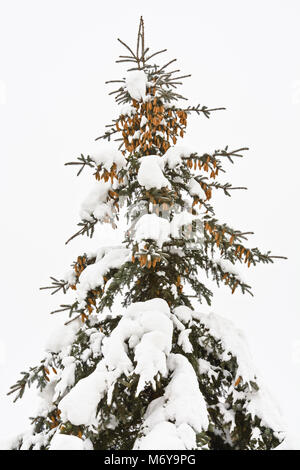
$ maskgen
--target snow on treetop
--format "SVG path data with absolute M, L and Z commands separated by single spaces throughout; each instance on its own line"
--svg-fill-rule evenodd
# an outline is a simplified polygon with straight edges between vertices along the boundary
M 126 79 L 126 88 L 131 97 L 132 98 L 137 101 L 140 101 L 145 99 L 146 95 L 147 75 L 141 70 L 138 70 L 134 71 L 128 72 Z

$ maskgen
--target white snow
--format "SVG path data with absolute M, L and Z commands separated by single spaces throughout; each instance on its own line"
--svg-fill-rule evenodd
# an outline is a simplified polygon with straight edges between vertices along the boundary
M 134 135 L 129 137 L 132 137 L 132 140 L 138 140 L 141 134 L 141 132 L 142 131 L 138 130 L 133 134 Z
M 95 423 L 97 406 L 104 395 L 108 392 L 108 403 L 110 402 L 113 389 L 116 380 L 123 373 L 129 376 L 132 372 L 140 375 L 136 395 L 138 395 L 150 382 L 155 389 L 155 378 L 159 372 L 164 378 L 168 373 L 167 360 L 172 344 L 173 325 L 169 317 L 170 313 L 167 303 L 161 299 L 153 299 L 146 302 L 137 303 L 128 308 L 110 336 L 103 339 L 103 344 L 102 348 L 103 358 L 98 364 L 96 370 L 87 377 L 80 380 L 60 402 L 61 417 L 64 421 L 68 420 L 76 425 Z M 127 354 L 127 343 L 134 351 L 135 367 Z
M 276 402 L 271 395 L 266 385 L 260 377 L 256 382 L 259 387 L 259 391 L 249 392 L 248 395 L 248 402 L 246 408 L 252 417 L 257 416 L 262 419 L 262 425 L 265 425 L 278 432 L 283 431 L 283 424 L 281 414 Z
M 110 181 L 105 182 L 103 180 L 95 182 L 93 188 L 88 195 L 81 204 L 80 215 L 81 220 L 92 220 L 92 214 L 95 218 L 100 219 L 106 215 L 112 217 L 112 211 L 110 205 L 106 203 L 108 195 L 108 191 L 112 189 L 112 185 Z
M 178 339 L 178 345 L 182 347 L 183 351 L 186 353 L 191 353 L 193 352 L 193 348 L 191 342 L 190 344 L 189 335 L 192 329 L 186 329 L 180 332 Z
M 85 305 L 85 299 L 89 290 L 95 289 L 96 287 L 104 285 L 104 277 L 110 269 L 116 268 L 120 268 L 126 261 L 130 260 L 130 250 L 126 248 L 116 248 L 116 249 L 104 251 L 104 255 L 93 264 L 88 265 L 81 274 L 77 286 L 76 297 L 81 307 Z
M 90 348 L 94 358 L 100 355 L 101 349 L 102 340 L 104 336 L 104 333 L 95 331 L 90 336 Z
M 165 161 L 171 169 L 175 168 L 177 165 L 181 164 L 182 160 L 182 158 L 187 158 L 193 153 L 189 148 L 182 146 L 176 145 L 178 146 L 173 146 L 169 148 L 166 152 L 163 157 Z
M 141 164 L 138 173 L 138 179 L 139 183 L 147 189 L 155 188 L 170 187 L 168 180 L 164 176 L 163 171 L 166 165 L 171 169 L 175 168 L 175 166 L 182 163 L 182 158 L 190 156 L 192 152 L 185 147 L 179 146 L 174 146 L 169 148 L 163 156 L 154 155 L 150 155 L 141 157 Z M 143 121 L 143 124 L 146 124 L 146 121 Z
M 18 447 L 22 438 L 22 434 L 18 434 L 20 435 L 5 435 L 5 437 L 1 436 L 0 441 L 0 451 L 6 450 L 10 450 Z
M 287 433 L 287 435 L 286 437 L 281 444 L 274 449 L 272 449 L 276 451 L 279 450 L 300 450 L 300 436 L 299 432 L 298 434 Z
M 193 319 L 199 321 L 206 326 L 213 337 L 220 340 L 224 351 L 221 356 L 221 360 L 229 360 L 232 355 L 236 357 L 238 366 L 237 371 L 236 378 L 242 377 L 243 382 L 248 382 L 249 386 L 249 392 L 246 392 L 246 410 L 252 417 L 256 415 L 261 418 L 263 424 L 277 431 L 282 431 L 282 421 L 278 407 L 271 397 L 267 388 L 261 379 L 256 379 L 259 375 L 253 365 L 252 359 L 246 339 L 242 331 L 234 326 L 231 321 L 219 315 L 212 313 L 206 314 L 194 311 L 182 306 L 174 309 L 174 315 L 181 321 L 191 326 Z M 208 373 L 209 376 L 216 374 L 211 365 L 199 357 L 199 367 L 200 373 Z M 189 330 L 183 330 L 180 334 L 180 340 L 183 347 L 189 348 L 188 344 L 184 344 L 184 338 L 186 339 Z M 232 390 L 234 400 L 238 400 L 241 394 L 235 389 Z M 252 381 L 258 384 L 259 390 L 253 389 L 250 383 Z
M 170 235 L 174 238 L 180 238 L 182 237 L 182 233 L 181 231 L 183 226 L 189 225 L 193 222 L 192 221 L 197 219 L 198 218 L 189 212 L 185 211 L 181 211 L 180 213 L 175 213 L 171 222 L 170 223 Z
M 62 279 L 66 281 L 68 284 L 68 286 L 73 285 L 76 283 L 76 278 L 77 280 L 76 274 L 74 270 L 75 269 L 70 269 L 63 274 Z
M 136 114 L 136 108 L 131 105 L 127 103 L 123 105 L 122 106 L 120 110 L 120 115 L 127 116 L 125 115 L 131 116 L 135 114 Z
M 58 397 L 63 395 L 67 388 L 73 386 L 75 381 L 75 371 L 76 369 L 75 358 L 71 356 L 67 356 L 62 359 L 62 363 L 64 367 L 62 371 L 60 373 L 59 379 L 60 379 L 55 387 L 55 393 L 53 399 L 54 402 Z
M 169 221 L 165 219 L 154 214 L 146 214 L 139 218 L 136 224 L 136 230 L 134 238 L 137 242 L 141 242 L 143 240 L 151 239 L 155 241 L 159 247 L 162 247 L 163 243 L 169 240 L 170 226 Z
M 200 391 L 196 375 L 192 366 L 185 356 L 178 354 L 170 354 L 167 363 L 169 371 L 174 371 L 170 382 L 166 387 L 164 395 L 152 401 L 148 407 L 143 425 L 143 431 L 145 435 L 136 441 L 134 449 L 147 449 L 156 450 L 164 448 L 168 450 L 177 449 L 192 449 L 196 447 L 195 434 L 208 428 L 208 415 L 205 401 Z M 168 431 L 168 435 L 162 434 L 163 430 Z
M 81 439 L 78 437 L 72 435 L 60 434 L 56 433 L 58 434 L 55 434 L 51 441 L 50 445 L 49 450 L 90 450 L 92 449 L 92 445 L 90 441 L 85 441 Z
M 207 429 L 208 425 L 208 417 L 206 404 L 203 396 L 199 388 L 198 381 L 194 369 L 186 357 L 179 354 L 170 354 L 168 361 L 168 367 L 173 373 L 172 378 L 169 384 L 166 388 L 164 396 L 165 400 L 165 407 L 168 418 L 174 421 L 177 425 L 185 424 L 189 424 L 197 433 Z
M 109 380 L 109 376 L 103 360 L 102 359 L 97 366 L 96 370 L 88 376 L 80 380 L 60 402 L 61 417 L 63 421 L 69 421 L 75 425 L 90 425 L 96 422 L 96 412 L 98 404 L 107 390 Z
M 205 194 L 199 183 L 193 178 L 192 177 L 189 183 L 189 193 L 192 195 L 198 196 L 199 198 L 203 198 L 204 194 Z
M 103 351 L 109 369 L 113 370 L 118 369 L 122 372 L 128 373 L 132 371 L 140 375 L 139 381 L 136 394 L 138 395 L 148 382 L 155 388 L 155 376 L 159 373 L 163 376 L 167 374 L 166 361 L 166 356 L 171 350 L 173 327 L 172 323 L 168 317 L 170 316 L 169 308 L 166 302 L 161 299 L 153 299 L 148 301 L 134 304 L 126 311 L 118 325 L 114 330 L 109 338 L 104 340 Z M 136 365 L 135 370 L 127 354 L 126 340 L 129 346 L 134 349 Z
M 170 223 L 168 219 L 158 216 L 154 213 L 142 215 L 136 223 L 135 230 L 133 237 L 134 240 L 139 243 L 144 240 L 150 239 L 155 241 L 160 248 L 166 242 L 170 240 L 170 237 L 177 238 L 182 238 L 182 231 L 187 226 L 188 226 L 195 220 L 199 221 L 199 217 L 193 215 L 185 210 L 183 212 L 174 214 Z M 197 228 L 198 244 L 201 244 L 201 234 Z
M 249 382 L 249 389 L 242 393 L 232 385 L 229 392 L 233 394 L 233 400 L 246 399 L 245 411 L 251 415 L 260 417 L 263 425 L 268 426 L 278 432 L 282 431 L 282 425 L 279 413 L 262 381 L 258 382 L 244 336 L 230 321 L 213 313 L 207 314 L 194 311 L 185 306 L 176 307 L 172 314 L 165 300 L 157 298 L 148 301 L 135 303 L 126 309 L 119 311 L 121 319 L 110 335 L 106 336 L 93 327 L 87 328 L 86 333 L 90 340 L 87 357 L 91 354 L 102 357 L 95 370 L 88 376 L 80 380 L 74 386 L 75 374 L 75 358 L 70 356 L 70 346 L 78 329 L 78 321 L 70 323 L 65 331 L 70 333 L 51 338 L 49 350 L 59 352 L 64 368 L 48 385 L 42 394 L 45 408 L 41 415 L 53 406 L 53 401 L 62 396 L 59 406 L 63 422 L 69 421 L 75 425 L 99 425 L 99 419 L 96 415 L 99 404 L 104 398 L 111 405 L 114 387 L 119 377 L 123 374 L 129 379 L 134 373 L 139 377 L 136 393 L 137 397 L 149 384 L 155 391 L 157 377 L 169 378 L 168 384 L 165 388 L 163 395 L 151 402 L 146 411 L 142 428 L 143 435 L 135 442 L 134 449 L 164 449 L 175 450 L 196 448 L 196 434 L 206 430 L 209 422 L 206 402 L 200 390 L 197 375 L 205 374 L 210 378 L 218 376 L 218 369 L 202 358 L 198 358 L 198 368 L 196 372 L 185 355 L 171 353 L 174 328 L 179 331 L 178 344 L 186 354 L 193 353 L 193 348 L 189 338 L 193 325 L 204 324 L 210 334 L 221 341 L 224 352 L 220 354 L 222 360 L 229 360 L 232 355 L 236 357 L 238 365 L 237 377 L 241 375 L 243 382 Z M 81 274 L 77 294 L 82 300 L 88 291 L 100 285 L 103 275 L 112 267 L 119 266 L 130 257 L 128 249 L 118 247 L 102 247 L 90 255 L 96 258 L 96 263 L 87 267 Z M 62 435 L 56 434 L 51 443 L 51 449 L 79 446 L 82 450 L 86 444 L 80 439 L 67 442 Z M 37 448 L 47 445 L 47 435 L 36 436 L 29 435 L 23 439 L 22 448 L 26 449 L 33 445 Z M 225 422 L 230 424 L 233 431 L 235 424 L 235 413 L 221 402 L 217 405 Z M 255 381 L 259 387 L 258 391 L 251 385 L 250 381 Z
M 137 178 L 140 185 L 145 187 L 148 190 L 152 188 L 156 188 L 160 189 L 163 187 L 168 187 L 170 186 L 168 181 L 165 177 L 163 173 L 162 169 L 164 165 L 164 161 L 162 157 L 155 155 L 150 155 L 140 158 L 141 163 L 138 172 Z
M 182 305 L 184 306 L 179 306 L 174 309 L 173 311 L 175 316 L 182 322 L 186 324 L 187 324 L 193 320 L 193 312 L 189 307 Z
M 236 268 L 236 265 L 235 265 L 228 260 L 214 257 L 214 260 L 216 264 L 220 266 L 223 271 L 232 274 L 234 274 L 237 279 L 241 281 L 242 281 L 242 278 L 239 272 Z
M 48 381 L 46 385 L 43 389 L 38 391 L 39 402 L 38 403 L 35 411 L 38 416 L 42 416 L 46 417 L 51 409 L 56 407 L 53 405 L 54 399 L 53 399 L 55 391 L 55 388 L 57 384 L 57 380 L 52 377 L 49 383 Z
M 43 447 L 47 447 L 49 438 L 53 434 L 54 430 L 49 431 L 48 433 L 45 431 L 42 432 L 37 434 L 33 434 L 33 426 L 31 426 L 31 429 L 25 432 L 18 436 L 18 438 L 19 444 L 18 442 L 12 443 L 14 449 L 16 444 L 18 445 L 22 442 L 22 446 L 21 444 L 20 450 L 28 450 L 32 447 L 33 450 L 40 450 L 42 446 Z
M 216 378 L 218 377 L 218 373 L 215 367 L 206 360 L 202 358 L 199 358 L 198 360 L 199 370 L 200 374 L 208 374 L 206 375 L 210 378 L 212 377 Z
M 137 101 L 145 100 L 146 94 L 147 76 L 143 71 L 139 70 L 135 71 L 132 71 L 127 73 L 126 82 L 126 88 L 131 97 L 132 98 Z
M 97 152 L 90 155 L 91 158 L 99 167 L 100 165 L 108 171 L 110 171 L 114 163 L 118 170 L 122 168 L 126 165 L 126 159 L 120 151 L 114 149 L 107 145 L 102 145 Z
M 56 327 L 50 334 L 45 344 L 45 350 L 51 352 L 58 353 L 63 351 L 71 345 L 75 339 L 76 334 L 80 326 L 80 321 L 76 320 L 71 323 L 67 325 Z
M 140 127 L 144 127 L 148 122 L 148 121 L 145 115 L 143 115 L 141 119 L 140 126 Z
M 180 429 L 174 424 L 167 421 L 163 421 L 158 423 L 150 430 L 148 434 L 135 444 L 134 450 L 182 450 L 191 449 L 195 448 L 195 435 L 192 429 L 192 434 L 191 443 L 183 440 L 180 434 Z M 186 443 L 188 446 L 187 448 Z
M 193 312 L 193 317 L 198 319 L 210 330 L 210 334 L 220 340 L 225 350 L 223 354 L 223 360 L 228 360 L 230 357 L 229 353 L 231 353 L 238 358 L 238 364 L 237 377 L 241 376 L 244 382 L 255 381 L 256 372 L 254 368 L 252 359 L 246 339 L 242 331 L 234 326 L 234 324 L 229 320 L 219 315 L 213 313 L 205 314 L 201 314 L 198 312 Z

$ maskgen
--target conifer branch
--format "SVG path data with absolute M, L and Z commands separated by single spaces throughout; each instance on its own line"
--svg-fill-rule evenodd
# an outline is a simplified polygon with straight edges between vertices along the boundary
M 78 161 L 73 162 L 69 162 L 65 163 L 65 166 L 77 165 L 81 165 L 81 167 L 77 174 L 78 177 L 86 166 L 92 167 L 92 168 L 96 166 L 94 161 L 93 161 L 89 155 L 86 158 L 82 153 L 80 157 L 78 157 Z
M 167 51 L 167 49 L 163 49 L 161 50 L 156 52 L 152 54 L 146 58 L 145 57 L 145 62 L 149 61 L 151 59 L 157 55 L 163 53 Z
M 68 284 L 68 282 L 62 279 L 63 280 L 58 280 L 53 277 L 49 277 L 52 281 L 52 286 L 42 287 L 40 287 L 40 290 L 49 290 L 53 289 L 53 292 L 52 290 L 51 295 L 53 295 L 59 291 L 62 290 L 65 295 L 69 287 Z
M 76 225 L 80 226 L 78 227 L 83 227 L 79 230 L 66 241 L 65 244 L 67 244 L 77 236 L 86 234 L 88 237 L 92 238 L 93 234 L 94 234 L 95 226 L 98 221 L 99 220 L 92 216 L 94 220 L 90 221 L 84 220 Z
M 207 119 L 208 118 L 209 118 L 211 113 L 215 111 L 224 110 L 226 110 L 226 108 L 222 107 L 216 108 L 212 108 L 210 109 L 205 106 L 200 107 L 200 104 L 196 105 L 198 106 L 189 106 L 183 110 L 187 112 L 187 113 L 196 112 L 197 116 L 198 115 L 201 113 L 203 113 Z

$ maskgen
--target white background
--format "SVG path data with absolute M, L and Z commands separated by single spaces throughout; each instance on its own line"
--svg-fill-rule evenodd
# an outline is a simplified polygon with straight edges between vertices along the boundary
M 64 322 L 63 314 L 48 315 L 62 301 L 37 289 L 47 284 L 49 275 L 59 276 L 66 271 L 76 256 L 102 243 L 111 242 L 112 234 L 106 227 L 92 240 L 79 238 L 65 248 L 64 242 L 75 231 L 80 203 L 94 180 L 89 172 L 76 179 L 75 169 L 62 166 L 86 150 L 118 111 L 112 97 L 106 96 L 112 87 L 104 84 L 105 80 L 123 78 L 125 68 L 113 61 L 125 51 L 117 41 L 118 36 L 133 46 L 140 14 L 144 15 L 147 45 L 153 50 L 168 48 L 164 61 L 177 57 L 179 68 L 185 73 L 193 73 L 182 88 L 191 103 L 226 107 L 227 111 L 214 114 L 210 120 L 196 116 L 189 119 L 189 131 L 185 141 L 201 152 L 222 148 L 251 147 L 244 159 L 238 159 L 234 166 L 227 164 L 227 179 L 235 185 L 249 187 L 248 191 L 234 193 L 232 198 L 217 197 L 217 214 L 220 219 L 244 231 L 255 230 L 255 235 L 248 244 L 288 256 L 288 260 L 247 270 L 245 274 L 255 293 L 253 298 L 217 288 L 212 307 L 201 306 L 202 310 L 212 310 L 230 318 L 245 331 L 258 367 L 281 408 L 290 432 L 296 433 L 300 414 L 299 398 L 300 378 L 300 331 L 298 266 L 299 262 L 299 227 L 298 216 L 300 92 L 300 2 L 291 0 L 212 0 L 103 2 L 99 0 L 1 0 L 0 35 L 1 189 L 1 245 L 0 408 L 1 434 L 20 432 L 28 424 L 27 417 L 34 414 L 35 395 L 30 393 L 15 405 L 5 395 L 9 387 L 28 366 L 37 364 L 42 355 L 43 345 L 53 326 Z

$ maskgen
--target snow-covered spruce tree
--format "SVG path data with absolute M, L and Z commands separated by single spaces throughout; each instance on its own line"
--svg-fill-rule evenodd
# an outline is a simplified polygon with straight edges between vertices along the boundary
M 144 45 L 144 26 L 141 18 L 135 51 L 119 39 L 127 52 L 117 61 L 131 64 L 125 79 L 108 82 L 118 82 L 115 101 L 122 106 L 119 115 L 100 138 L 111 142 L 94 154 L 83 156 L 68 165 L 80 165 L 79 173 L 86 167 L 91 169 L 96 180 L 94 189 L 82 206 L 79 231 L 72 237 L 82 234 L 93 235 L 96 223 L 109 223 L 120 230 L 120 211 L 126 211 L 127 223 L 122 246 L 102 246 L 95 252 L 78 256 L 69 273 L 62 279 L 51 278 L 53 292 L 73 293 L 76 299 L 57 310 L 69 313 L 70 318 L 48 342 L 45 355 L 40 364 L 26 372 L 10 391 L 21 398 L 25 389 L 35 382 L 42 397 L 41 405 L 32 421 L 31 431 L 17 437 L 10 447 L 17 449 L 270 449 L 281 443 L 282 435 L 271 401 L 253 369 L 243 337 L 228 320 L 213 314 L 201 314 L 196 305 L 204 299 L 210 305 L 212 294 L 203 281 L 205 273 L 219 284 L 224 283 L 233 292 L 251 293 L 250 288 L 231 267 L 237 263 L 246 263 L 249 267 L 273 261 L 274 255 L 246 246 L 247 234 L 218 221 L 211 203 L 213 192 L 219 190 L 229 196 L 233 186 L 217 182 L 218 173 L 223 172 L 223 161 L 233 162 L 245 149 L 231 150 L 226 148 L 202 155 L 176 144 L 184 136 L 188 117 L 195 113 L 209 118 L 213 108 L 180 105 L 184 99 L 176 90 L 182 78 L 177 70 L 167 71 L 173 60 L 162 66 L 156 65 L 156 59 L 164 50 L 152 53 Z M 113 147 L 112 136 L 120 143 L 118 151 Z M 119 295 L 123 303 L 114 306 Z

